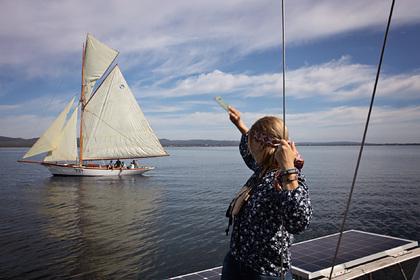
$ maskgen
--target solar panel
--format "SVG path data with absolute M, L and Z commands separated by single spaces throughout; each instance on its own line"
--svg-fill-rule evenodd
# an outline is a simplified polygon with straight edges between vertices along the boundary
M 200 280 L 205 279 L 216 280 L 220 279 L 221 274 L 222 270 L 222 266 L 218 267 L 192 273 L 175 277 L 169 279 L 193 280 Z
M 341 243 L 334 270 L 334 275 L 341 274 L 345 269 L 349 268 L 388 256 L 394 256 L 407 250 L 418 246 L 418 242 L 389 236 L 354 230 L 343 231 Z M 290 249 L 292 256 L 292 273 L 305 279 L 312 279 L 324 276 L 328 277 L 330 272 L 332 262 L 334 255 L 339 235 L 338 233 L 293 244 Z M 171 278 L 169 279 L 195 280 L 208 279 L 215 280 L 220 278 L 222 266 Z
M 416 240 L 414 241 L 355 230 L 344 231 L 342 238 L 341 243 L 334 270 L 335 272 L 339 273 L 345 269 L 360 264 L 384 257 L 397 254 L 405 250 L 419 246 Z M 335 234 L 297 243 L 291 246 L 292 262 L 292 270 L 293 274 L 303 277 L 306 279 L 311 279 L 322 276 L 328 276 L 330 271 L 338 239 L 340 234 Z

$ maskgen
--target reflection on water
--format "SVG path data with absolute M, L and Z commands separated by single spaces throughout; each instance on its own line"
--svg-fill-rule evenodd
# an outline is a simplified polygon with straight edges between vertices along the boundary
M 2 200 L 0 207 L 0 274 L 2 278 L 23 279 L 50 279 L 74 277 L 78 279 L 160 279 L 220 265 L 228 247 L 229 239 L 223 234 L 227 222 L 224 216 L 226 207 L 233 195 L 251 173 L 242 163 L 237 148 L 169 148 L 170 157 L 145 160 L 141 163 L 158 167 L 144 176 L 117 178 L 86 178 L 52 177 L 43 166 L 19 164 L 15 161 L 25 153 L 26 149 L 0 149 L 0 175 L 0 196 Z M 418 171 L 420 164 L 420 147 L 366 147 L 350 212 L 347 228 L 352 228 L 419 240 L 420 224 L 420 175 Z M 339 226 L 350 186 L 357 154 L 357 147 L 302 147 L 301 151 L 305 158 L 305 173 L 309 182 L 314 210 L 314 217 L 309 230 L 297 237 L 297 241 L 336 232 Z
M 147 187 L 148 177 L 106 178 L 72 178 L 50 177 L 43 182 L 45 187 L 42 196 L 42 206 L 39 210 L 39 214 L 44 217 L 47 222 L 41 229 L 51 241 L 70 245 L 63 248 L 63 258 L 69 251 L 73 252 L 66 265 L 69 275 L 87 275 L 96 278 L 103 278 L 114 275 L 133 278 L 139 273 L 142 250 L 151 253 L 156 250 L 153 242 L 147 242 L 154 238 L 157 226 L 153 218 L 159 216 L 158 212 L 162 194 L 158 186 Z M 146 186 L 141 188 L 137 185 Z

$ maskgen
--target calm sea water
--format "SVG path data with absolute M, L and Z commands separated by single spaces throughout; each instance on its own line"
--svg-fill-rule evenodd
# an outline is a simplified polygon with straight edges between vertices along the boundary
M 161 279 L 221 265 L 224 256 L 228 248 L 229 240 L 224 234 L 227 221 L 224 217 L 225 210 L 233 195 L 251 173 L 242 162 L 236 147 L 221 148 L 169 148 L 170 157 L 143 160 L 142 163 L 157 167 L 145 176 L 120 178 L 67 178 L 51 177 L 46 168 L 36 165 L 20 164 L 15 161 L 25 153 L 26 149 L 0 149 L 0 249 L 0 274 L 2 278 L 23 279 L 75 278 L 98 279 Z M 362 162 L 346 229 L 353 228 L 420 241 L 420 146 L 380 146 L 366 148 Z M 300 151 L 305 157 L 305 173 L 310 184 L 314 215 L 310 228 L 303 234 L 295 237 L 298 241 L 337 232 L 348 195 L 358 151 L 358 147 L 301 147 Z

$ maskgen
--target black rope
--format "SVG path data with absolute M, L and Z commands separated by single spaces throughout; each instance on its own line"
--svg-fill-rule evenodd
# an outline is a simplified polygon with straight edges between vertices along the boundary
M 282 91 L 283 89 L 283 139 L 286 139 L 286 113 L 285 86 L 285 33 L 285 13 L 284 0 L 282 0 L 282 70 L 283 86 Z M 282 232 L 281 238 L 282 242 L 281 243 L 281 254 L 280 259 L 281 267 L 280 280 L 284 280 L 284 274 L 283 270 L 284 256 L 283 258 L 284 252 L 284 246 L 283 242 L 285 233 L 283 226 L 283 220 L 281 223 L 281 234 Z
M 286 139 L 286 109 L 285 90 L 286 86 L 285 81 L 285 15 L 284 0 L 282 0 L 282 65 L 283 85 L 283 133 L 283 139 Z
M 368 114 L 366 122 L 363 136 L 361 145 L 354 174 L 351 188 L 347 203 L 346 208 L 341 226 L 339 237 L 335 253 L 331 267 L 329 278 L 331 280 L 338 253 L 341 242 L 346 220 L 350 205 L 357 176 L 362 154 L 364 146 L 370 119 L 371 113 L 373 106 L 377 86 L 382 63 L 386 44 L 388 34 L 395 2 L 395 0 L 392 0 L 392 3 L 389 16 L 386 30 L 385 34 L 378 67 L 374 86 L 372 95 Z

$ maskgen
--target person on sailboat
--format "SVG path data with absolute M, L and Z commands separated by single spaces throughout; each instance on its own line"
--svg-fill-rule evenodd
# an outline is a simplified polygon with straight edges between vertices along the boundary
M 138 168 L 137 162 L 135 160 L 131 160 L 133 161 L 130 163 L 129 169 L 133 169 Z
M 306 181 L 301 170 L 302 164 L 295 165 L 298 152 L 293 142 L 287 142 L 288 137 L 282 120 L 273 116 L 264 117 L 256 121 L 249 130 L 243 122 L 239 111 L 229 105 L 229 118 L 242 134 L 240 145 L 240 152 L 246 164 L 254 173 L 249 179 L 242 190 L 232 202 L 226 214 L 229 218 L 229 227 L 233 219 L 233 226 L 229 251 L 224 259 L 221 280 L 256 279 L 280 279 L 282 273 L 285 279 L 293 279 L 290 271 L 291 263 L 289 248 L 292 242 L 292 235 L 301 232 L 306 229 L 312 216 L 312 209 Z

